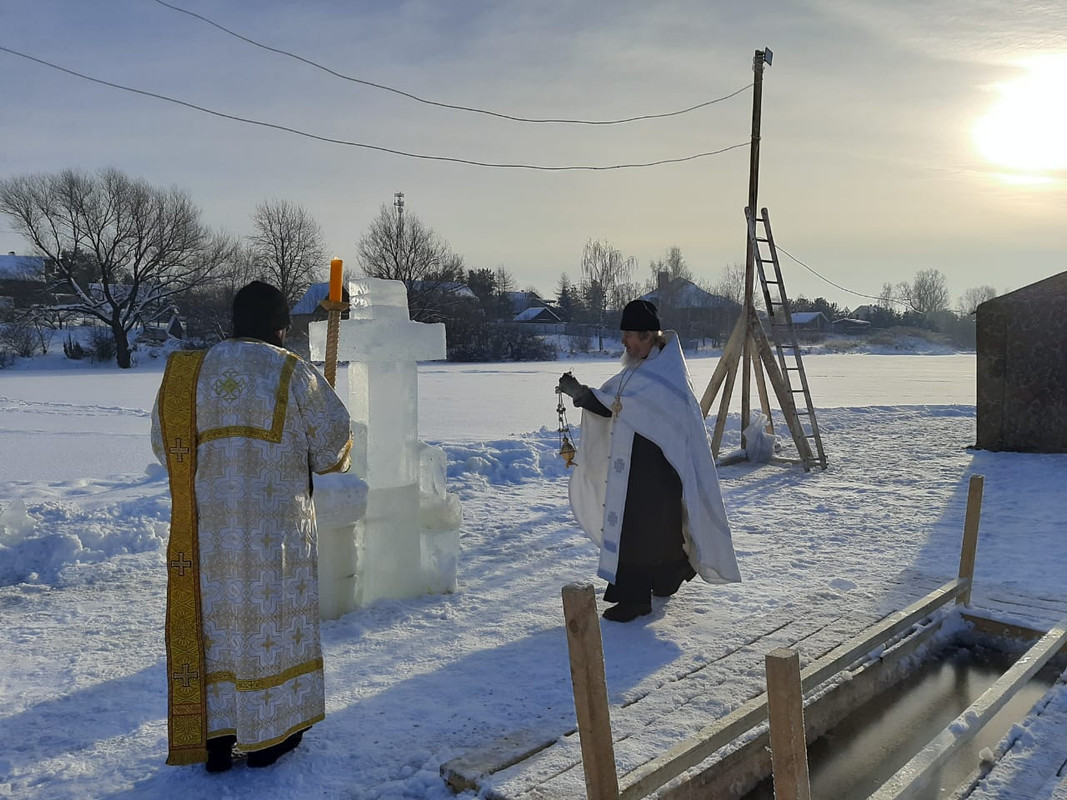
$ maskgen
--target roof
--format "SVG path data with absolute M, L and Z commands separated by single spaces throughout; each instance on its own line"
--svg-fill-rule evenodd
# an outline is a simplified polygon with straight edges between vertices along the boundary
M 304 294 L 291 310 L 291 315 L 314 314 L 319 307 L 319 304 L 329 296 L 329 282 L 312 283 Z
M 830 322 L 821 311 L 815 311 L 813 312 L 795 312 L 791 314 L 791 319 L 794 324 L 806 324 L 814 321 L 820 317 L 825 321 Z
M 557 314 L 549 308 L 544 306 L 536 306 L 525 309 L 514 317 L 514 321 L 519 322 L 559 322 L 561 321 Z
M 1061 306 L 1067 296 L 1067 272 L 1063 272 L 987 301 L 979 305 L 979 309 L 987 307 L 994 308 L 1000 305 L 1031 304 L 1037 303 L 1043 305 L 1051 303 Z
M 447 281 L 434 281 L 412 280 L 408 285 L 410 290 L 423 291 L 439 291 L 444 293 L 477 300 L 477 296 L 463 283 Z
M 530 291 L 510 291 L 504 293 L 513 311 L 520 312 L 534 306 L 542 307 L 545 306 L 545 302 L 536 292 Z
M 45 258 L 41 256 L 28 256 L 12 254 L 0 255 L 0 279 L 27 279 L 44 278 Z
M 673 307 L 678 309 L 695 308 L 709 309 L 714 308 L 740 308 L 739 304 L 725 296 L 707 292 L 689 280 L 681 278 L 676 278 L 668 284 L 667 294 Z M 660 293 L 658 289 L 640 297 L 660 306 Z

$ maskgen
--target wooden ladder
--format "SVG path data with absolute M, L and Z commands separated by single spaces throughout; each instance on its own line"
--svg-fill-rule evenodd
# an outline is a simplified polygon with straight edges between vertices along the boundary
M 745 210 L 754 261 L 762 288 L 771 334 L 783 380 L 794 402 L 792 409 L 783 408 L 790 430 L 799 430 L 810 447 L 798 447 L 806 469 L 815 464 L 826 470 L 827 462 L 805 371 L 800 348 L 780 267 L 778 253 L 774 243 L 767 208 L 762 208 L 760 217 L 755 217 L 751 208 Z M 765 265 L 773 265 L 773 278 L 768 278 Z M 804 407 L 796 401 L 798 395 L 803 395 Z M 799 381 L 800 388 L 792 388 L 795 381 Z M 814 453 L 810 446 L 813 441 L 815 448 Z M 770 287 L 775 287 L 774 295 Z M 789 419 L 791 413 L 796 415 Z

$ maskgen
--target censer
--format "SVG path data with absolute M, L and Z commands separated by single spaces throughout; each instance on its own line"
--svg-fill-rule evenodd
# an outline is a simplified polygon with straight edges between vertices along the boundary
M 566 468 L 572 468 L 575 464 L 575 458 L 577 454 L 577 449 L 570 439 L 570 431 L 567 419 L 565 406 L 561 389 L 557 386 L 555 390 L 557 397 L 558 433 L 559 434 L 560 446 L 559 454 L 565 460 Z

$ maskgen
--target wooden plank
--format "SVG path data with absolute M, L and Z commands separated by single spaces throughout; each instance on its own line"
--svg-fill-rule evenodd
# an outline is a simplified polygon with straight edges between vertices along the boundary
M 571 583 L 562 588 L 573 690 L 588 800 L 616 800 L 619 794 L 610 721 L 602 642 L 594 590 L 591 583 Z
M 972 624 L 976 631 L 997 638 L 1005 638 L 1023 641 L 1033 641 L 1042 638 L 1048 631 L 999 620 L 971 612 L 964 612 L 960 614 L 964 620 Z M 1067 643 L 1061 651 L 1067 654 Z
M 980 517 L 984 483 L 984 476 L 973 473 L 969 482 L 968 497 L 965 518 L 964 532 L 959 571 L 959 577 L 973 580 Z M 970 586 L 966 592 L 960 594 L 955 601 L 960 604 L 970 607 L 971 603 L 971 591 Z
M 622 800 L 634 800 L 644 797 L 687 770 L 694 767 L 721 747 L 735 739 L 766 718 L 766 693 L 746 702 L 724 717 L 640 768 L 624 776 L 625 785 L 620 794 Z M 969 585 L 969 581 L 956 578 L 905 609 L 890 615 L 855 638 L 841 645 L 802 671 L 802 686 L 808 691 L 887 640 L 900 633 L 955 597 Z
M 477 791 L 484 776 L 497 772 L 527 759 L 555 743 L 563 735 L 574 734 L 574 730 L 564 732 L 546 729 L 529 729 L 507 734 L 483 747 L 468 752 L 443 764 L 440 769 L 441 776 L 454 792 Z
M 961 745 L 972 739 L 985 724 L 1003 707 L 1019 688 L 1031 679 L 1067 642 L 1067 619 L 1063 619 L 1032 647 L 1003 675 L 958 717 L 871 796 L 872 800 L 904 800 L 917 796 L 925 787 L 931 777 Z
M 788 648 L 780 648 L 766 654 L 767 693 L 770 743 L 772 759 L 774 794 L 776 800 L 811 800 L 799 655 L 796 651 Z

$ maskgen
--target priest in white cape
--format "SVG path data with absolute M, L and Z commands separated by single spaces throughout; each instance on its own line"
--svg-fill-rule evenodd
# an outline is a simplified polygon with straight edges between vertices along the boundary
M 741 581 L 704 418 L 695 395 L 677 334 L 661 331 L 656 306 L 645 300 L 634 300 L 625 307 L 620 324 L 624 346 L 623 370 L 597 390 L 583 385 L 568 372 L 560 378 L 559 389 L 583 409 L 578 463 L 570 481 L 570 501 L 575 518 L 585 533 L 600 547 L 598 575 L 609 583 L 603 599 L 616 604 L 603 612 L 604 618 L 624 623 L 652 612 L 652 596 L 670 596 L 697 574 L 710 584 Z
M 236 293 L 233 306 L 233 336 L 204 351 L 178 351 L 170 357 L 152 416 L 152 446 L 169 475 L 173 509 L 167 555 L 168 575 L 166 623 L 169 764 L 207 763 L 208 772 L 230 769 L 233 745 L 246 754 L 249 767 L 264 767 L 300 743 L 303 732 L 324 717 L 324 679 L 319 627 L 316 534 L 312 474 L 348 470 L 351 437 L 349 415 L 343 403 L 314 367 L 282 347 L 290 316 L 285 298 L 277 288 L 255 280 Z

